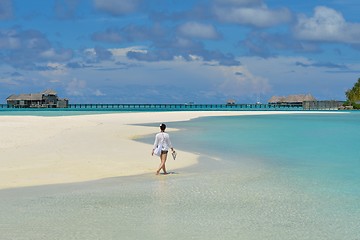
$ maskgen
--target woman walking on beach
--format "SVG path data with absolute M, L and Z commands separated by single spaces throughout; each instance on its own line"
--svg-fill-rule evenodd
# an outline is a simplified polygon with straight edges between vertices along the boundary
M 168 174 L 166 170 L 166 168 L 165 164 L 167 159 L 167 155 L 169 148 L 174 152 L 174 150 L 171 143 L 170 138 L 168 133 L 165 133 L 166 125 L 162 123 L 160 126 L 160 128 L 161 132 L 156 134 L 155 138 L 154 147 L 153 145 L 152 155 L 154 155 L 154 153 L 155 149 L 159 146 L 161 146 L 160 152 L 161 150 L 160 157 L 160 163 L 159 167 L 156 172 L 156 175 L 159 175 L 160 171 L 163 170 L 164 174 Z

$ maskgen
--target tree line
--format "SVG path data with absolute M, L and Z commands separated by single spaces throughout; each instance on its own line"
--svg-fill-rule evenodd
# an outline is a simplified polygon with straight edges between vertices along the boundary
M 354 84 L 353 88 L 348 90 L 345 94 L 346 94 L 347 100 L 344 105 L 353 106 L 354 109 L 360 109 L 360 103 L 359 105 L 360 97 L 360 77 L 357 82 Z

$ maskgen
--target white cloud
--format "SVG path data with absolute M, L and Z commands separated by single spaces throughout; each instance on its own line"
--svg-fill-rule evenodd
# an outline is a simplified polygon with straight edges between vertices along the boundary
M 59 50 L 57 52 L 54 48 L 50 48 L 45 51 L 41 52 L 40 55 L 43 58 L 47 60 L 60 61 L 67 61 L 67 60 L 71 59 L 72 55 L 72 51 L 70 50 Z
M 181 25 L 178 29 L 179 33 L 184 36 L 191 37 L 207 39 L 215 39 L 219 36 L 217 32 L 213 26 L 209 24 L 203 24 L 195 22 L 188 22 Z
M 80 81 L 76 79 L 70 82 L 67 89 L 69 94 L 71 93 L 71 99 L 76 102 L 78 97 L 80 99 L 91 96 L 96 96 L 101 97 L 102 101 L 107 101 L 103 99 L 117 99 L 111 101 L 138 102 L 164 102 L 171 103 L 175 102 L 179 103 L 193 101 L 200 103 L 225 103 L 228 98 L 234 98 L 240 102 L 255 102 L 258 92 L 268 91 L 267 80 L 254 74 L 242 67 L 219 66 L 216 61 L 205 61 L 200 57 L 195 55 L 191 55 L 192 61 L 178 57 L 171 61 L 147 62 L 143 62 L 141 69 L 137 68 L 128 68 L 124 70 L 111 62 L 103 62 L 98 65 L 112 70 L 105 75 L 100 71 L 88 69 L 85 71 L 81 69 L 72 69 L 72 75 L 78 75 L 82 72 L 87 73 L 80 78 L 86 80 L 86 86 Z M 130 60 L 123 58 L 121 62 L 125 64 L 129 64 L 134 63 Z M 243 76 L 235 75 L 238 71 L 243 71 Z
M 84 94 L 84 92 L 83 92 L 86 86 L 86 82 L 83 80 L 79 80 L 75 78 L 74 79 L 70 81 L 67 85 L 66 90 L 67 94 L 71 95 L 72 96 L 83 96 Z
M 202 59 L 202 57 L 195 55 L 191 55 L 190 53 L 189 58 L 193 61 L 201 61 Z
M 95 96 L 106 96 L 106 94 L 105 94 L 98 89 L 96 89 L 94 93 Z
M 214 10 L 215 14 L 221 21 L 240 24 L 249 25 L 262 28 L 269 27 L 288 22 L 290 21 L 292 17 L 290 12 L 288 9 L 284 8 L 273 10 L 269 9 L 265 6 L 261 6 L 257 7 L 216 7 Z
M 122 48 L 117 48 L 107 49 L 114 55 L 112 56 L 119 57 L 126 57 L 127 53 L 130 51 L 134 52 L 147 53 L 147 50 L 144 49 L 147 47 L 141 46 L 130 46 L 132 47 Z M 88 52 L 92 54 L 95 54 L 95 51 L 92 49 L 87 49 L 86 52 Z
M 236 66 L 232 67 L 220 67 L 224 75 L 224 81 L 219 85 L 219 89 L 225 92 L 234 97 L 242 98 L 255 99 L 256 96 L 259 95 L 267 94 L 271 89 L 267 78 L 255 75 L 251 72 L 246 67 L 242 66 Z
M 40 71 L 38 74 L 41 76 L 47 78 L 45 79 L 49 79 L 48 81 L 52 83 L 56 83 L 61 82 L 61 78 L 62 76 L 66 76 L 68 73 L 68 72 L 65 66 L 62 64 L 51 62 L 45 65 L 52 70 L 44 71 Z
M 20 48 L 21 44 L 21 41 L 18 36 L 18 32 L 16 30 L 12 29 L 2 29 L 4 30 L 0 30 L 0 49 L 16 49 Z
M 314 16 L 310 17 L 306 17 L 305 15 L 299 15 L 297 24 L 294 29 L 294 33 L 297 38 L 305 40 L 319 41 L 332 42 L 340 42 L 358 44 L 360 43 L 360 23 L 347 23 L 342 14 L 333 9 L 326 7 L 320 6 L 315 8 L 314 12 Z
M 244 66 L 246 66 L 249 71 L 256 74 L 257 76 L 266 77 L 271 88 L 267 95 L 264 95 L 263 103 L 265 101 L 273 95 L 279 95 L 302 94 L 311 93 L 317 100 L 332 100 L 330 99 L 343 100 L 345 97 L 344 92 L 351 87 L 358 77 L 359 64 L 353 66 L 347 65 L 349 71 L 341 71 L 337 72 L 338 69 L 326 68 L 322 65 L 313 64 L 314 61 L 305 57 L 299 57 L 278 57 L 263 59 L 265 58 L 249 57 L 241 57 L 240 60 Z M 298 64 L 298 63 L 302 63 L 311 65 L 311 67 L 305 67 Z

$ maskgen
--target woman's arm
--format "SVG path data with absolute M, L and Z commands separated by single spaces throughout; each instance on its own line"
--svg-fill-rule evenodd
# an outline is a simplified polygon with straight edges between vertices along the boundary
M 155 149 L 158 145 L 159 144 L 158 133 L 155 137 L 154 144 L 153 145 L 153 149 Z
M 154 155 L 154 151 L 158 145 L 159 141 L 157 136 L 159 135 L 157 135 L 156 134 L 155 139 L 152 151 L 151 155 Z

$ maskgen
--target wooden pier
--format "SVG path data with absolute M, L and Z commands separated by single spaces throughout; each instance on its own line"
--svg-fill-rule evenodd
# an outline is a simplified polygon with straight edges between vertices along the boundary
M 290 105 L 292 104 L 285 105 L 261 104 L 205 104 L 69 104 L 69 109 L 104 109 L 118 111 L 137 111 L 135 110 L 144 111 L 197 111 L 201 110 L 206 111 L 236 110 L 290 110 L 288 109 L 301 110 L 303 105 Z
M 61 110 L 74 110 L 95 111 L 99 110 L 110 111 L 220 111 L 255 110 L 302 110 L 303 108 L 302 104 L 69 104 L 67 108 L 47 109 L 42 108 L 41 110 Z M 0 104 L 0 108 L 5 108 L 12 109 L 15 107 L 5 104 Z M 35 108 L 25 108 L 28 110 L 40 110 Z

